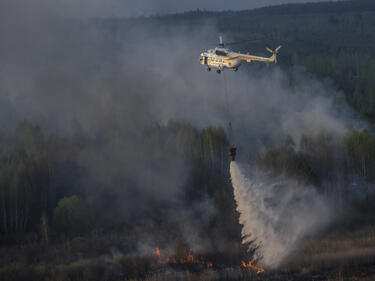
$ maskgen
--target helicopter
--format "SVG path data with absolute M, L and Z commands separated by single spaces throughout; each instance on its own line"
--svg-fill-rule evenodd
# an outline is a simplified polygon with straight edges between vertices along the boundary
M 217 68 L 217 73 L 219 73 L 226 68 L 232 69 L 237 72 L 239 67 L 243 61 L 249 62 L 257 61 L 269 63 L 277 63 L 277 54 L 282 46 L 278 46 L 274 51 L 267 47 L 266 46 L 266 50 L 273 54 L 270 58 L 251 55 L 249 53 L 245 54 L 238 52 L 234 52 L 227 48 L 225 48 L 225 45 L 233 45 L 242 43 L 251 40 L 241 41 L 242 42 L 223 43 L 222 36 L 220 36 L 218 46 L 214 49 L 210 49 L 200 54 L 200 64 L 207 66 L 207 70 L 211 72 L 211 68 Z

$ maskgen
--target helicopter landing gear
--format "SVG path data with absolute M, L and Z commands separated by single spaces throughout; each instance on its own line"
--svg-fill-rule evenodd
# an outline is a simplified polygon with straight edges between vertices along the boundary
M 210 69 L 208 66 L 207 71 L 211 71 L 211 67 Z
M 233 69 L 235 70 L 233 71 L 237 72 L 238 71 L 238 67 L 237 67 Z
M 220 74 L 221 72 L 220 68 L 219 70 L 218 68 L 217 73 Z

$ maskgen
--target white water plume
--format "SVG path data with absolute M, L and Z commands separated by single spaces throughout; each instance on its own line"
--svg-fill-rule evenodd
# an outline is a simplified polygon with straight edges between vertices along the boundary
M 260 260 L 263 266 L 271 268 L 275 268 L 293 251 L 301 244 L 303 238 L 307 236 L 315 233 L 329 222 L 331 217 L 331 211 L 326 201 L 312 188 L 300 185 L 294 181 L 284 180 L 269 180 L 264 175 L 255 175 L 250 178 L 244 176 L 243 169 L 237 162 L 232 161 L 230 167 L 230 171 L 232 183 L 234 190 L 234 195 L 237 206 L 237 210 L 240 214 L 239 221 L 242 226 L 243 243 L 254 241 L 250 246 L 259 246 L 255 258 Z

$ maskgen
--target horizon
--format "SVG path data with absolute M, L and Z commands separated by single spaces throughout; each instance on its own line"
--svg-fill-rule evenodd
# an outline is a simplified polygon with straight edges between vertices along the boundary
M 296 4 L 322 2 L 337 2 L 330 0 L 255 0 L 251 1 L 245 0 L 236 0 L 229 3 L 221 0 L 204 0 L 202 1 L 194 0 L 184 3 L 180 3 L 170 0 L 142 0 L 135 2 L 128 0 L 121 1 L 117 0 L 104 1 L 102 0 L 83 0 L 79 2 L 58 0 L 52 3 L 45 0 L 38 0 L 32 4 L 21 0 L 21 3 L 13 3 L 8 0 L 2 3 L 3 8 L 1 10 L 6 16 L 10 14 L 19 15 L 20 10 L 25 15 L 47 13 L 54 17 L 57 16 L 79 18 L 131 18 L 155 16 L 159 16 L 183 13 L 198 10 L 203 10 L 215 12 L 249 10 L 285 4 Z

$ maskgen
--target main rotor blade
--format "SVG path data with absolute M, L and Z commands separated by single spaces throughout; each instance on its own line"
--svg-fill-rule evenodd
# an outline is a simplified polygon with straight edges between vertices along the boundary
M 271 48 L 266 47 L 266 50 L 270 52 L 270 53 L 274 53 L 275 52 L 270 49 Z
M 224 44 L 229 46 L 230 45 L 237 45 L 247 43 L 259 42 L 261 40 L 259 39 L 250 39 L 252 40 L 248 39 L 250 40 L 245 40 L 233 42 L 225 43 Z

